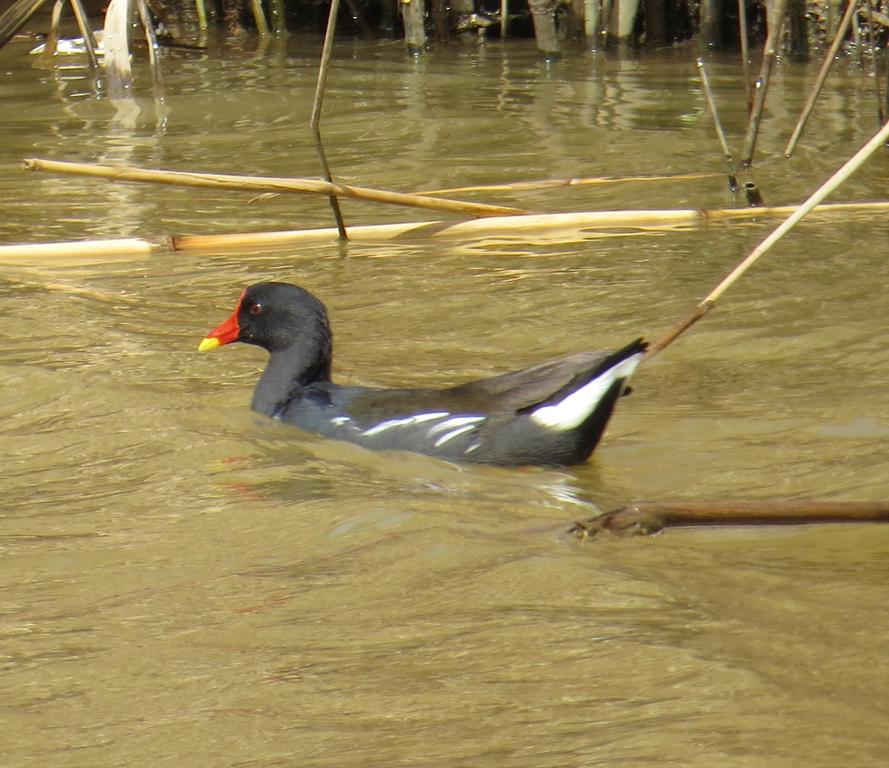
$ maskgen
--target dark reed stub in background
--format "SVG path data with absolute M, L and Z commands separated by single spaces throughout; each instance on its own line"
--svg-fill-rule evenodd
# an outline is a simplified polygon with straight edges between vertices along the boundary
M 744 189 L 748 207 L 764 207 L 764 201 L 761 193 L 759 190 L 758 185 L 753 182 L 745 182 Z

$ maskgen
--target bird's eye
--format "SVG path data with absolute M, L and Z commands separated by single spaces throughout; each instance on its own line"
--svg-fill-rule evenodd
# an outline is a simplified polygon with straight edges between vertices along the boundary
M 257 302 L 251 305 L 248 310 L 249 314 L 256 316 L 262 314 L 263 310 L 262 304 Z

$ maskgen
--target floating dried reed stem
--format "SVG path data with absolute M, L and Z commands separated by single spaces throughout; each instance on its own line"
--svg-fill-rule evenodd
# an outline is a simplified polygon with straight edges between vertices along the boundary
M 606 185 L 620 183 L 697 180 L 719 176 L 715 173 L 688 173 L 686 174 L 629 176 L 621 177 L 614 176 L 598 177 L 589 177 L 558 179 L 550 179 L 487 185 L 482 185 L 419 191 L 413 194 L 432 196 L 450 194 L 501 192 L 519 192 L 564 187 Z
M 175 185 L 264 192 L 281 192 L 332 195 L 382 203 L 457 213 L 475 216 L 511 216 L 526 213 L 520 209 L 421 196 L 353 186 L 312 179 L 293 179 L 273 177 L 258 177 L 238 175 L 155 170 L 97 164 L 74 163 L 31 158 L 23 160 L 23 166 L 29 170 L 42 171 L 96 177 L 117 181 L 147 182 Z
M 532 242 L 541 237 L 550 239 L 555 236 L 566 242 L 577 242 L 593 236 L 595 231 L 636 229 L 640 232 L 691 227 L 714 223 L 785 216 L 797 210 L 794 205 L 768 208 L 743 208 L 712 210 L 637 210 L 582 212 L 482 218 L 455 222 L 433 221 L 354 226 L 349 231 L 351 242 L 378 243 L 424 239 L 472 239 L 487 238 L 507 240 L 511 242 Z M 0 264 L 33 263 L 45 259 L 109 255 L 142 255 L 175 251 L 215 253 L 275 249 L 310 243 L 335 242 L 339 236 L 335 227 L 314 229 L 214 235 L 175 235 L 146 239 L 137 238 L 0 246 Z M 814 212 L 826 215 L 872 214 L 889 212 L 889 201 L 819 205 Z

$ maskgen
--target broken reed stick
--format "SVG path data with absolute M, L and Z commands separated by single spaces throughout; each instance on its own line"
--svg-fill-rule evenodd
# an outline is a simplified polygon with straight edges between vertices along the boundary
M 686 317 L 682 319 L 660 339 L 649 347 L 644 359 L 649 359 L 661 351 L 714 307 L 721 295 L 768 250 L 831 193 L 843 183 L 879 148 L 884 145 L 889 137 L 889 120 L 879 131 L 851 158 L 824 183 L 803 203 L 724 278 Z M 753 208 L 754 211 L 766 210 L 761 208 Z
M 163 80 L 157 54 L 158 48 L 158 44 L 147 0 L 136 0 L 137 7 L 141 23 L 148 47 L 149 66 L 152 73 L 153 81 L 156 88 L 162 89 L 163 85 Z
M 251 0 L 250 4 L 252 13 L 256 26 L 258 34 L 262 37 L 269 37 L 269 28 L 261 0 Z
M 764 207 L 764 201 L 757 184 L 753 182 L 746 182 L 744 185 L 745 196 L 749 207 Z
M 28 170 L 97 177 L 117 181 L 148 182 L 174 185 L 265 192 L 285 192 L 332 195 L 382 203 L 457 213 L 479 217 L 484 216 L 513 216 L 527 213 L 520 209 L 407 194 L 347 185 L 312 179 L 296 179 L 156 170 L 98 164 L 88 164 L 30 158 L 23 160 L 23 167 Z
M 329 167 L 320 132 L 320 122 L 323 99 L 325 93 L 339 4 L 339 0 L 331 0 L 321 59 L 313 102 L 310 123 L 324 179 L 329 183 L 333 183 L 331 172 Z M 331 192 L 328 196 L 329 202 L 334 216 L 340 239 L 346 241 L 348 237 L 342 212 L 336 195 Z
M 702 58 L 698 58 L 696 63 L 698 68 L 706 101 L 714 123 L 717 136 L 723 151 L 723 155 L 728 167 L 728 180 L 730 191 L 733 193 L 738 190 L 738 183 L 734 171 L 734 162 L 731 151 L 728 146 L 707 75 L 704 63 Z
M 98 69 L 98 59 L 96 51 L 97 43 L 95 36 L 89 24 L 88 17 L 80 0 L 71 0 L 72 10 L 78 27 L 84 42 L 84 46 L 89 60 L 90 68 L 94 71 Z
M 620 534 L 652 535 L 668 527 L 748 525 L 794 525 L 840 523 L 889 522 L 889 502 L 751 501 L 645 501 L 633 503 L 598 516 L 574 523 L 567 532 L 581 539 L 589 539 L 604 531 Z
M 59 35 L 59 27 L 66 0 L 56 0 L 51 12 L 50 30 L 46 38 L 41 56 L 42 61 L 50 64 L 57 50 Z
M 788 0 L 773 0 L 768 5 L 767 21 L 768 25 L 768 31 L 759 76 L 756 82 L 752 109 L 749 115 L 747 129 L 741 157 L 742 167 L 749 168 L 751 164 L 772 71 L 780 41 Z
M 566 242 L 577 242 L 594 237 L 593 232 L 636 229 L 641 234 L 648 231 L 694 227 L 723 222 L 785 216 L 797 210 L 796 206 L 759 208 L 598 211 L 480 218 L 461 221 L 439 220 L 356 226 L 350 227 L 350 241 L 363 243 L 408 242 L 419 239 L 475 239 L 488 238 L 495 243 L 532 243 L 538 240 Z M 135 238 L 0 246 L 0 265 L 43 263 L 52 259 L 87 259 L 135 256 L 175 252 L 223 253 L 290 248 L 303 244 L 335 242 L 338 238 L 336 227 L 315 229 L 210 235 L 172 235 L 153 238 Z M 814 212 L 825 215 L 876 214 L 889 212 L 889 201 L 879 202 L 826 204 L 817 207 Z
M 619 177 L 615 176 L 536 180 L 530 181 L 460 187 L 418 191 L 413 194 L 428 196 L 434 196 L 450 194 L 459 194 L 483 192 L 518 192 L 576 186 L 592 186 L 618 183 L 696 180 L 716 177 L 720 174 L 713 173 L 685 173 L 687 174 L 648 175 Z
M 793 153 L 825 82 L 834 59 L 847 33 L 856 9 L 858 0 L 849 0 L 846 9 L 831 45 L 826 54 L 815 82 L 784 152 L 785 157 L 789 158 Z

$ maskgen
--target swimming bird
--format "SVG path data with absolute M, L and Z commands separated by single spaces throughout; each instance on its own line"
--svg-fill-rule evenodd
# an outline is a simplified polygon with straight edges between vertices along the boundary
M 566 466 L 586 461 L 598 443 L 619 397 L 628 390 L 627 382 L 647 348 L 640 338 L 613 352 L 583 352 L 537 364 L 531 367 L 442 389 L 420 388 L 391 389 L 338 385 L 331 380 L 332 334 L 325 305 L 309 291 L 289 283 L 263 282 L 244 289 L 231 316 L 208 334 L 199 345 L 200 352 L 237 341 L 260 346 L 269 352 L 269 361 L 256 386 L 251 407 L 256 412 L 329 438 L 349 441 L 370 449 L 411 451 L 457 462 L 493 464 Z

